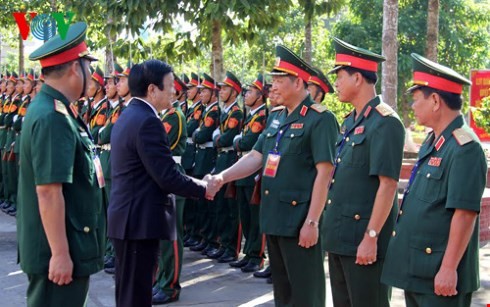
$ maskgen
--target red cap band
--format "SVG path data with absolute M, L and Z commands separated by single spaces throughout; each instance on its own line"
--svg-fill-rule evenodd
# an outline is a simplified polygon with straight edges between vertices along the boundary
M 78 45 L 70 49 L 52 56 L 44 58 L 40 60 L 40 63 L 43 68 L 58 65 L 69 62 L 76 59 L 80 58 L 82 53 L 86 51 L 87 51 L 87 46 L 85 42 L 83 42 Z
M 311 76 L 308 82 L 314 83 L 315 84 L 319 86 L 325 93 L 329 93 L 329 87 L 320 79 L 316 76 Z
M 183 88 L 182 87 L 180 83 L 176 80 L 174 80 L 174 87 L 176 91 L 181 92 Z
M 309 73 L 294 65 L 290 63 L 286 62 L 282 60 L 279 60 L 279 63 L 273 68 L 276 70 L 282 71 L 293 75 L 302 79 L 306 82 L 309 80 L 310 75 Z
M 449 80 L 444 78 L 421 72 L 414 72 L 413 76 L 414 82 L 413 80 L 413 84 L 425 86 L 444 91 L 457 94 L 461 94 L 463 90 L 463 85 Z
M 224 81 L 222 82 L 230 86 L 236 90 L 238 94 L 239 93 L 241 92 L 241 87 L 231 79 L 227 77 L 226 77 Z
M 216 88 L 213 83 L 208 81 L 209 80 L 203 79 L 202 84 L 202 86 L 206 87 L 210 89 L 216 89 Z
M 96 72 L 95 71 L 92 75 L 92 78 L 102 86 L 104 86 L 104 78 L 101 76 Z
M 261 92 L 263 89 L 263 84 L 264 83 L 260 82 L 261 81 L 257 79 L 251 84 L 255 85 Z
M 365 70 L 373 72 L 377 72 L 378 67 L 378 63 L 377 62 L 368 60 L 353 56 L 344 54 L 336 54 L 336 58 L 335 65 L 348 66 Z

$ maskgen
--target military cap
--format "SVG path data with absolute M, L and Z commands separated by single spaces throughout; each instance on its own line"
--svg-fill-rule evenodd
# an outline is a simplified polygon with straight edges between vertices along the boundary
M 174 73 L 174 86 L 176 91 L 180 92 L 188 90 L 188 88 L 184 82 Z
M 186 84 L 188 87 L 199 86 L 201 81 L 198 74 L 191 72 L 191 80 Z
M 18 79 L 18 76 L 16 72 L 11 72 L 9 77 L 8 77 L 7 81 L 10 81 L 14 83 L 17 83 Z
M 30 69 L 28 73 L 26 74 L 24 78 L 27 80 L 31 81 L 35 81 L 36 79 L 35 72 L 34 74 L 34 69 Z
M 25 77 L 26 79 L 26 75 L 25 71 L 22 71 L 19 76 L 18 79 L 18 81 L 20 81 L 24 83 Z
M 44 83 L 45 79 L 44 80 L 44 75 L 41 73 L 39 77 L 39 81 L 40 81 Z
M 218 83 L 218 85 L 223 86 L 229 86 L 236 90 L 238 92 L 236 93 L 241 93 L 242 89 L 242 85 L 240 81 L 238 79 L 232 72 L 228 71 L 227 71 L 225 75 L 225 80 L 224 78 L 223 82 Z
M 252 86 L 256 88 L 260 91 L 262 91 L 264 88 L 265 83 L 264 76 L 260 73 L 258 73 L 258 75 L 256 79 L 250 84 L 247 86 L 251 87 L 253 87 Z
M 384 56 L 379 55 L 368 50 L 358 47 L 354 46 L 335 37 L 334 38 L 334 47 L 336 51 L 335 65 L 334 69 L 330 70 L 329 73 L 335 72 L 343 67 L 351 67 L 376 73 L 378 70 L 378 64 L 386 60 Z
M 309 65 L 288 48 L 282 45 L 276 45 L 276 61 L 272 71 L 268 74 L 275 75 L 283 75 L 281 76 L 290 75 L 295 76 L 301 78 L 304 82 L 308 82 L 309 78 L 314 72 L 310 65 Z
M 181 74 L 181 80 L 185 83 L 183 84 L 188 84 L 190 81 L 189 77 L 184 73 Z
M 106 79 L 112 79 L 116 77 L 123 72 L 123 68 L 117 63 L 114 63 L 114 69 L 109 75 L 104 77 Z
M 65 39 L 61 39 L 60 35 L 58 34 L 54 36 L 46 42 L 40 47 L 30 54 L 29 58 L 31 61 L 35 61 L 39 60 L 42 67 L 44 68 L 62 64 L 81 58 L 85 58 L 92 62 L 98 59 L 90 55 L 85 42 L 85 38 L 87 27 L 86 22 L 78 22 L 69 26 Z
M 118 75 L 117 73 L 117 77 L 129 77 L 130 72 L 133 65 L 128 61 L 126 68 L 121 72 Z
M 91 76 L 93 80 L 100 84 L 98 85 L 104 86 L 104 82 L 103 73 L 99 66 L 97 66 L 93 72 Z
M 413 86 L 408 89 L 408 93 L 420 87 L 424 86 L 456 94 L 461 94 L 463 90 L 463 85 L 471 85 L 471 81 L 462 76 L 453 70 L 447 67 L 427 59 L 416 53 L 412 53 L 411 55 L 413 59 Z
M 203 78 L 202 76 L 201 82 L 198 86 L 198 88 L 208 88 L 214 90 L 219 90 L 219 88 L 216 83 L 214 79 L 212 77 L 205 73 L 203 73 Z
M 328 79 L 319 68 L 313 67 L 314 73 L 316 74 L 311 75 L 309 80 L 308 81 L 309 84 L 314 84 L 320 87 L 324 92 L 325 93 L 331 93 L 335 92 L 331 84 Z
M 4 75 L 3 74 L 3 79 L 4 81 L 8 81 L 11 75 L 9 71 L 6 71 Z

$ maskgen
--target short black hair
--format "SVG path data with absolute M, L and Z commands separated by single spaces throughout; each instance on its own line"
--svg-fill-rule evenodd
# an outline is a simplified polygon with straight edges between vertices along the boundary
M 304 89 L 307 89 L 308 85 L 306 81 L 303 80 L 303 79 L 293 75 L 289 75 L 287 76 L 291 79 L 290 80 L 294 82 L 295 79 L 298 78 L 302 81 L 303 81 Z
M 341 69 L 345 70 L 349 75 L 353 75 L 355 73 L 360 73 L 366 80 L 369 84 L 376 84 L 378 77 L 376 72 L 373 72 L 348 66 L 341 66 L 343 67 Z
M 132 97 L 146 97 L 149 84 L 153 84 L 161 90 L 165 89 L 164 88 L 163 81 L 164 76 L 169 73 L 173 73 L 172 67 L 168 64 L 160 60 L 152 59 L 139 64 L 134 65 L 131 69 L 128 80 L 128 84 L 130 92 Z
M 46 77 L 50 77 L 59 78 L 63 76 L 66 71 L 71 65 L 74 61 L 69 62 L 58 65 L 47 67 L 42 68 L 41 73 Z
M 445 103 L 451 110 L 455 110 L 456 111 L 461 110 L 462 106 L 462 99 L 461 95 L 440 90 L 424 86 L 417 88 L 413 90 L 421 90 L 425 98 L 428 98 L 431 94 L 435 93 L 438 94 Z

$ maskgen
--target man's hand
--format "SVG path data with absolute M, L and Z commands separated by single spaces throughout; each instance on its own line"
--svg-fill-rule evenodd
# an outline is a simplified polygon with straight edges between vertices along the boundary
M 305 248 L 309 248 L 312 247 L 318 243 L 319 231 L 318 227 L 316 226 L 309 225 L 305 223 L 302 227 L 300 231 L 300 233 L 298 245 Z
M 73 263 L 69 254 L 67 253 L 56 255 L 52 255 L 49 264 L 49 268 L 48 279 L 54 283 L 60 286 L 67 285 L 72 282 Z
M 361 265 L 370 265 L 377 261 L 377 238 L 372 238 L 365 234 L 363 239 L 357 249 L 356 262 L 354 263 Z
M 457 271 L 454 269 L 452 269 L 441 266 L 441 267 L 435 277 L 434 282 L 434 291 L 436 295 L 445 296 L 453 296 L 458 294 L 458 291 L 456 289 L 458 277 Z
M 213 200 L 216 193 L 220 190 L 224 183 L 221 175 L 212 175 L 208 174 L 202 179 L 207 183 L 206 192 L 206 199 L 211 200 Z

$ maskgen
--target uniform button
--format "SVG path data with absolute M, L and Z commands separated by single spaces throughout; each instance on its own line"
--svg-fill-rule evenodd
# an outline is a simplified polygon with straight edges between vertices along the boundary
M 87 233 L 91 230 L 90 229 L 88 226 L 85 226 L 83 229 L 84 232 Z
M 332 203 L 331 199 L 328 199 L 327 203 L 330 204 Z
M 348 136 L 346 139 L 347 143 L 350 139 Z
M 432 249 L 429 247 L 428 246 L 425 250 L 426 254 L 431 254 L 432 253 Z
M 392 237 L 395 237 L 396 235 L 396 231 L 392 231 Z
M 280 130 L 279 133 L 282 134 L 283 132 L 283 130 Z
M 271 135 L 271 133 L 267 133 L 267 137 L 270 137 Z
M 352 141 L 351 146 L 354 147 L 355 145 L 354 141 L 353 143 Z
M 430 178 L 431 174 L 429 173 L 425 176 L 428 178 Z
M 294 138 L 294 133 L 293 133 L 289 136 L 292 138 Z
M 332 185 L 335 181 L 335 179 L 332 179 L 331 181 Z
M 403 211 L 401 209 L 399 212 L 400 217 L 403 213 Z
M 341 158 L 337 158 L 337 163 L 340 163 L 341 162 Z
M 357 213 L 354 217 L 355 220 L 360 220 L 361 218 L 362 217 L 358 214 Z
M 297 202 L 293 200 L 291 203 L 294 207 L 295 206 L 297 205 Z
M 269 190 L 265 190 L 264 193 L 265 195 L 269 195 Z

